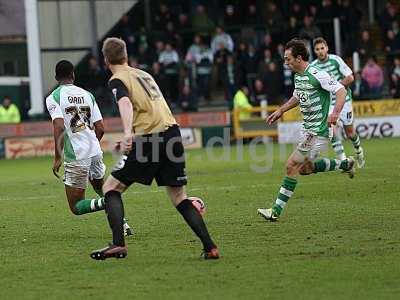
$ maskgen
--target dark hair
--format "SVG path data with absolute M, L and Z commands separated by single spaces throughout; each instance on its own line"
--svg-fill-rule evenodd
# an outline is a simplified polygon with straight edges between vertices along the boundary
M 318 44 L 322 43 L 327 46 L 328 45 L 326 41 L 323 37 L 318 37 L 314 39 L 313 42 L 313 47 L 314 47 Z
M 299 55 L 304 61 L 308 61 L 309 59 L 309 54 L 308 50 L 304 41 L 300 39 L 295 38 L 291 40 L 285 45 L 285 50 L 291 49 L 292 54 L 296 59 Z
M 69 61 L 65 60 L 61 60 L 56 64 L 55 71 L 55 77 L 57 81 L 63 80 L 66 79 L 72 79 L 73 77 L 74 68 L 73 64 Z

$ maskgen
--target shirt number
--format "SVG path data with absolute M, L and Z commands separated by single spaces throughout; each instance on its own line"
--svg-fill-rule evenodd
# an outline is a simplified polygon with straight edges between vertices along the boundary
M 79 132 L 83 130 L 87 127 L 92 130 L 94 128 L 90 127 L 90 123 L 91 111 L 89 106 L 82 106 L 78 108 L 78 107 L 74 106 L 70 106 L 70 107 L 65 108 L 66 115 L 67 114 L 73 115 L 70 121 L 70 127 L 72 132 L 74 133 Z
M 155 83 L 153 79 L 149 77 L 143 77 L 145 76 L 141 77 L 137 77 L 138 82 L 149 97 L 152 100 L 157 101 L 155 100 L 160 100 L 162 97 L 162 95 L 158 87 Z

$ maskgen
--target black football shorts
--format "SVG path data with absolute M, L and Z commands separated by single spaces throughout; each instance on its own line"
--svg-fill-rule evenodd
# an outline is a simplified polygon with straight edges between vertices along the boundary
M 129 186 L 134 183 L 140 183 L 146 185 L 151 185 L 154 178 L 159 186 L 182 186 L 187 184 L 187 177 L 185 171 L 185 160 L 184 149 L 180 132 L 178 125 L 174 125 L 164 132 L 153 134 L 135 136 L 132 149 L 127 155 L 122 156 L 119 162 L 115 165 L 111 174 L 115 178 L 125 185 Z

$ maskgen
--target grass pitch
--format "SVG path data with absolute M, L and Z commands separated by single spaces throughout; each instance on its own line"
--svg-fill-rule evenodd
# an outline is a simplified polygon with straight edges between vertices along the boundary
M 237 149 L 232 148 L 231 159 L 214 160 L 207 158 L 205 150 L 188 151 L 189 195 L 202 197 L 207 205 L 206 221 L 223 257 L 218 261 L 199 260 L 200 244 L 170 203 L 163 189 L 134 185 L 124 196 L 126 214 L 137 235 L 128 240 L 129 252 L 127 259 L 121 260 L 94 261 L 89 258 L 90 251 L 103 246 L 112 238 L 103 212 L 77 217 L 69 212 L 62 184 L 55 179 L 51 172 L 52 158 L 24 159 L 13 161 L 0 161 L 0 275 L 0 299 L 238 299 L 397 299 L 400 292 L 400 139 L 383 139 L 363 142 L 367 159 L 366 168 L 358 172 L 354 181 L 339 173 L 319 174 L 300 178 L 296 191 L 279 222 L 267 223 L 256 214 L 256 208 L 270 206 L 275 197 L 284 174 L 284 163 L 280 157 L 290 154 L 279 154 L 275 145 L 270 173 L 256 173 L 252 171 L 249 147 L 244 147 L 243 160 L 235 160 Z M 110 170 L 112 162 L 111 156 L 106 156 L 106 162 Z M 215 156 L 221 155 L 223 148 L 214 149 Z M 89 188 L 87 196 L 94 196 L 93 190 Z M 257 147 L 257 153 L 263 153 L 263 147 Z

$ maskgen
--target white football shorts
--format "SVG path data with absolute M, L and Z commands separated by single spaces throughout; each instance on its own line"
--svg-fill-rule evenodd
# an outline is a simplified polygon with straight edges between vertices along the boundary
M 100 179 L 104 178 L 105 174 L 106 168 L 105 164 L 103 163 L 103 159 L 102 155 L 98 155 L 93 157 L 85 159 L 69 162 L 64 162 L 64 184 L 71 187 L 85 189 L 87 188 L 89 178 L 92 179 Z
M 306 158 L 311 161 L 316 160 L 322 151 L 327 151 L 329 143 L 329 139 L 326 137 L 318 136 L 313 133 L 303 129 L 301 131 L 301 137 L 297 147 L 296 161 L 300 162 L 304 162 Z
M 339 119 L 343 124 L 344 126 L 348 126 L 353 124 L 353 112 L 352 101 L 346 101 L 340 114 Z M 331 104 L 329 113 L 331 113 L 333 111 L 334 105 L 333 107 Z

